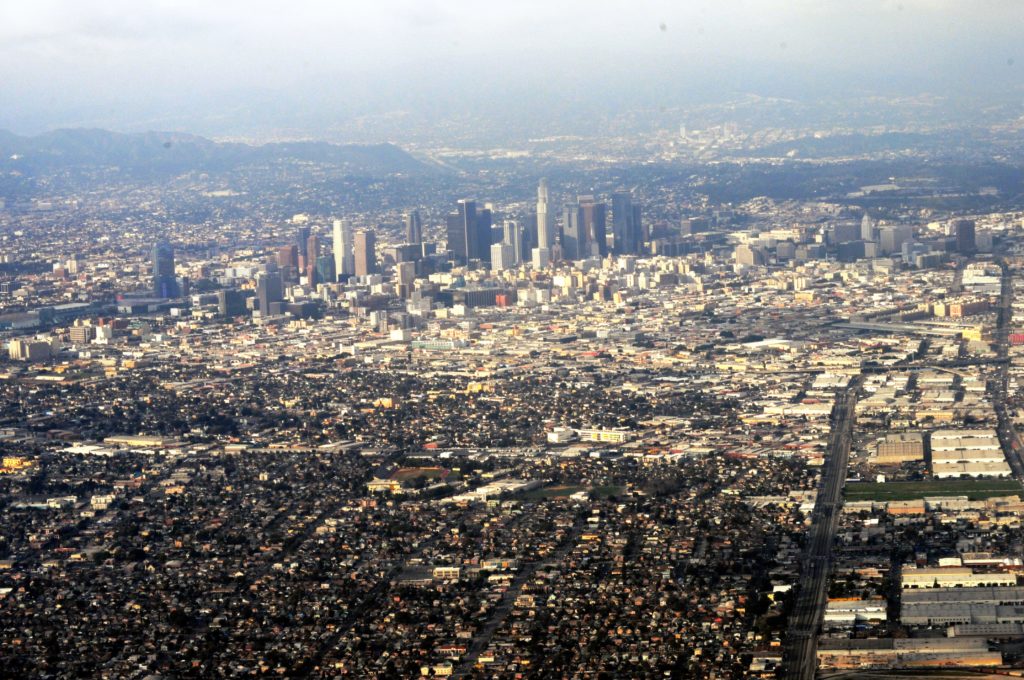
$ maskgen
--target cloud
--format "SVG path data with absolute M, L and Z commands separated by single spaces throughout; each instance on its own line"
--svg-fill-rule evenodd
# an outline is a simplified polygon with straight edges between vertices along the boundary
M 1024 25 L 1024 3 L 1013 0 L 683 0 L 513 0 L 506 2 L 471 0 L 344 0 L 340 2 L 244 0 L 11 0 L 0 4 L 0 100 L 16 102 L 26 110 L 102 106 L 125 102 L 158 110 L 173 96 L 193 106 L 211 92 L 225 98 L 256 89 L 280 100 L 320 101 L 330 94 L 350 102 L 401 100 L 408 89 L 420 90 L 425 102 L 471 91 L 474 98 L 500 97 L 510 89 L 604 88 L 612 75 L 618 83 L 672 85 L 683 90 L 715 69 L 751 75 L 734 81 L 799 79 L 809 73 L 860 74 L 881 86 L 929 73 L 957 75 L 963 80 L 979 64 L 998 60 L 1000 78 L 1017 77 L 1024 69 L 1006 69 L 1006 59 L 1016 56 L 1019 26 Z

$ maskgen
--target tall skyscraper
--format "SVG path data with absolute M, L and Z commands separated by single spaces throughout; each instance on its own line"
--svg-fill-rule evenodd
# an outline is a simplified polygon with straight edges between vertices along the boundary
M 355 269 L 353 249 L 353 237 L 350 223 L 346 220 L 333 220 L 333 251 L 336 274 L 343 279 L 355 275 Z
M 360 231 L 355 233 L 354 244 L 355 276 L 366 276 L 377 272 L 377 265 L 375 249 L 376 241 L 375 236 L 375 232 L 371 230 Z
M 311 280 L 311 284 L 334 282 L 337 280 L 335 269 L 334 261 L 331 256 L 320 256 L 316 259 L 314 276 Z
M 472 259 L 478 259 L 487 263 L 490 259 L 491 229 L 492 218 L 490 209 L 477 210 L 476 201 L 466 199 L 458 201 L 457 211 L 447 217 L 447 242 L 455 260 L 463 264 L 467 263 Z
M 305 274 L 311 285 L 317 283 L 316 276 L 316 271 L 317 261 L 320 256 L 320 240 L 318 235 L 314 234 L 307 238 Z
M 526 259 L 526 255 L 528 251 L 525 229 L 516 222 L 510 220 L 506 220 L 503 225 L 503 236 L 502 243 L 510 245 L 512 249 L 513 264 L 517 264 L 522 262 Z M 493 248 L 492 251 L 492 264 L 494 264 L 493 259 Z
M 451 213 L 446 217 L 446 238 L 448 250 L 451 251 L 453 259 L 457 262 L 464 264 L 468 261 L 469 257 L 468 251 L 471 238 L 467 223 L 468 215 L 473 214 L 475 220 L 475 203 L 470 201 L 459 201 L 457 212 Z
M 160 241 L 154 247 L 152 253 L 152 268 L 153 296 L 160 298 L 171 298 L 178 297 L 180 293 L 175 275 L 175 265 L 173 248 L 167 241 Z
M 606 204 L 596 202 L 591 195 L 579 196 L 576 204 L 567 204 L 564 209 L 564 220 L 561 244 L 562 256 L 568 260 L 583 259 L 594 256 L 603 257 L 607 255 L 606 217 Z
M 289 268 L 293 273 L 298 271 L 298 262 L 299 250 L 296 245 L 293 244 L 280 247 L 277 254 L 277 266 L 283 270 Z
M 310 236 L 310 228 L 307 226 L 299 226 L 296 232 L 296 243 L 301 267 L 305 267 L 308 262 L 308 254 L 307 250 L 308 246 L 308 240 Z
M 257 282 L 256 291 L 260 314 L 264 317 L 271 315 L 271 304 L 283 301 L 283 285 L 280 273 L 276 271 L 261 272 L 257 277 Z
M 413 210 L 405 216 L 406 230 L 406 242 L 410 244 L 422 244 L 422 221 L 418 210 Z
M 619 191 L 612 194 L 613 252 L 617 254 L 638 254 L 641 250 L 644 239 L 641 223 L 640 206 L 632 204 L 632 193 L 628 191 Z
M 954 221 L 953 226 L 953 234 L 956 240 L 956 248 L 957 252 L 964 254 L 974 253 L 976 249 L 976 244 L 975 221 L 966 219 L 959 219 Z
M 477 249 L 475 257 L 486 263 L 490 263 L 490 246 L 497 240 L 501 240 L 500 229 L 495 239 L 495 232 L 493 228 L 493 215 L 490 208 L 484 208 L 478 211 L 476 228 L 477 230 Z
M 538 246 L 537 216 L 535 212 L 531 212 L 526 218 L 521 225 L 523 227 L 524 239 L 524 246 L 523 261 L 529 259 L 532 249 Z
M 866 241 L 875 241 L 875 222 L 866 211 L 863 216 L 860 227 L 860 239 Z
M 560 243 L 563 257 L 567 260 L 576 260 L 580 258 L 580 253 L 585 242 L 585 233 L 581 228 L 577 206 L 567 202 L 563 208 L 563 219 Z
M 550 249 L 554 241 L 554 216 L 550 213 L 548 208 L 549 196 L 547 179 L 541 178 L 538 188 L 538 196 L 536 213 L 537 217 L 537 247 Z
M 580 205 L 584 218 L 587 230 L 589 250 L 588 256 L 606 257 L 608 253 L 607 230 L 607 208 L 605 203 L 595 202 L 592 196 L 588 196 L 580 198 Z

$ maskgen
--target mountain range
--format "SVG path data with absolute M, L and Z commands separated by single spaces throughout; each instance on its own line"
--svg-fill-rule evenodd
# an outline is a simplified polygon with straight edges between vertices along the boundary
M 191 134 L 176 132 L 121 133 L 95 129 L 61 129 L 26 138 L 0 129 L 0 171 L 18 171 L 26 173 L 67 168 L 116 167 L 124 171 L 148 175 L 178 174 L 191 171 L 217 172 L 230 170 L 241 166 L 290 162 L 309 162 L 336 166 L 347 174 L 373 177 L 395 174 L 424 174 L 435 170 L 393 144 L 347 145 L 306 141 L 271 143 L 256 145 L 233 142 L 218 142 Z

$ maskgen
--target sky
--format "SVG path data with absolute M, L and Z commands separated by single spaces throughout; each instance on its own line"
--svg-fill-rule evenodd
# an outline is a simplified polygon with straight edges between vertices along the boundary
M 1013 0 L 639 0 L 338 0 L 334 2 L 245 0 L 33 0 L 0 2 L 0 127 L 27 135 L 60 126 L 96 125 L 129 130 L 199 127 L 198 132 L 225 136 L 248 126 L 312 127 L 325 115 L 349 119 L 412 107 L 449 117 L 460 110 L 512 109 L 535 98 L 550 103 L 588 99 L 624 109 L 635 101 L 662 98 L 670 102 L 723 98 L 748 91 L 775 96 L 811 98 L 844 90 L 915 94 L 929 90 L 951 95 L 967 90 L 1020 95 L 1024 62 L 1018 34 L 1024 23 L 1024 2 Z

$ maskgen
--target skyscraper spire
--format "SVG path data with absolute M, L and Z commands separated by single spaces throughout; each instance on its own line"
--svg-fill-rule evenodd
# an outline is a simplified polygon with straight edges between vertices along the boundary
M 550 214 L 548 208 L 548 186 L 546 178 L 541 178 L 538 188 L 537 213 L 537 223 L 538 247 L 550 249 L 553 243 L 553 227 Z

